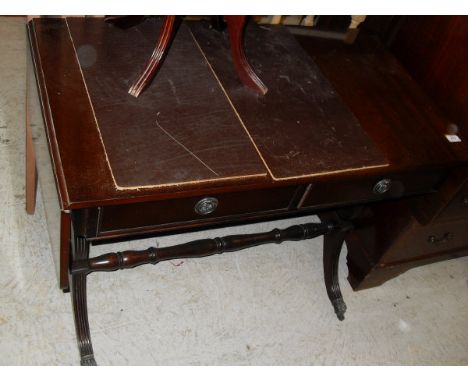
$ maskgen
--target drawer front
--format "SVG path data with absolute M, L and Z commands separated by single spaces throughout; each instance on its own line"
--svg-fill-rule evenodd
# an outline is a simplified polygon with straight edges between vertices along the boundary
M 466 184 L 461 190 L 439 215 L 439 218 L 445 220 L 457 219 L 464 218 L 468 219 L 468 184 Z
M 98 226 L 98 234 L 113 231 L 127 230 L 178 223 L 196 221 L 270 211 L 288 209 L 297 187 L 290 187 L 262 190 L 254 190 L 214 195 L 212 194 L 182 199 L 175 199 L 118 206 L 106 206 L 102 208 Z
M 409 229 L 398 241 L 385 256 L 383 260 L 386 264 L 392 263 L 404 260 L 409 260 L 424 257 L 429 257 L 440 253 L 455 252 L 466 250 L 468 255 L 468 219 L 436 224 L 432 224 L 424 227 L 416 224 Z
M 299 204 L 299 208 L 339 205 L 347 203 L 389 199 L 407 195 L 430 192 L 435 190 L 436 186 L 442 178 L 443 174 L 438 172 L 433 172 L 429 173 L 407 174 L 400 174 L 387 177 L 371 177 L 353 181 L 327 182 L 323 183 L 311 184 L 305 197 Z

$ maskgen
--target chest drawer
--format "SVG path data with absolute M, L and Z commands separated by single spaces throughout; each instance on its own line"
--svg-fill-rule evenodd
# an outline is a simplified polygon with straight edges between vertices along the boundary
M 464 218 L 468 219 L 468 181 L 461 190 L 457 194 L 448 204 L 444 210 L 439 214 L 439 219 L 444 220 L 450 220 L 455 219 Z
M 463 220 L 447 222 L 425 226 L 421 226 L 415 222 L 411 225 L 390 249 L 383 259 L 383 263 L 390 263 L 402 261 L 406 261 L 424 257 L 430 257 L 438 254 L 466 250 L 468 251 L 468 220 Z
M 253 190 L 221 194 L 210 194 L 194 197 L 141 203 L 126 205 L 102 207 L 98 221 L 98 234 L 114 231 L 127 230 L 134 230 L 156 226 L 180 223 L 197 221 L 219 219 L 234 216 L 280 210 L 287 210 L 296 191 L 296 187 L 284 187 L 280 188 L 261 190 Z

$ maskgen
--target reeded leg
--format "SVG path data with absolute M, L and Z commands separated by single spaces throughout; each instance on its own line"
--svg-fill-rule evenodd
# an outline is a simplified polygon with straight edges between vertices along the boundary
M 77 340 L 80 353 L 81 363 L 82 366 L 96 366 L 90 334 L 87 309 L 87 294 L 86 281 L 87 273 L 83 272 L 78 274 L 73 274 L 70 276 L 71 294 L 74 315 Z M 82 237 L 75 238 L 75 242 L 72 255 L 74 261 L 87 259 L 89 254 L 89 243 Z
M 76 333 L 80 354 L 82 366 L 95 366 L 97 365 L 95 360 L 90 335 L 87 310 L 86 274 L 71 275 L 71 291 L 75 322 Z
M 251 89 L 263 95 L 267 93 L 268 89 L 262 82 L 248 62 L 244 49 L 243 38 L 243 34 L 246 21 L 246 16 L 224 16 L 225 19 L 228 25 L 232 56 L 235 68 L 242 82 Z
M 342 296 L 340 289 L 338 277 L 338 266 L 340 253 L 345 239 L 346 232 L 342 231 L 338 231 L 324 235 L 324 249 L 323 258 L 324 276 L 327 293 L 337 316 L 340 321 L 344 320 L 344 314 L 347 308 Z
M 127 92 L 137 98 L 143 90 L 150 84 L 161 65 L 164 57 L 167 53 L 169 46 L 174 34 L 174 28 L 176 16 L 166 16 L 155 48 L 143 71 Z

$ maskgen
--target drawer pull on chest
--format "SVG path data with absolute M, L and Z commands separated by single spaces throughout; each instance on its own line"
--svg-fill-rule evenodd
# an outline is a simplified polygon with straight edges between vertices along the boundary
M 453 238 L 453 236 L 451 233 L 447 232 L 444 235 L 439 238 L 438 239 L 435 235 L 431 235 L 428 237 L 428 241 L 433 244 L 437 245 L 438 244 L 446 243 L 447 242 Z
M 195 205 L 194 209 L 197 214 L 202 215 L 207 215 L 215 211 L 218 205 L 218 201 L 216 198 L 212 197 L 205 197 L 197 202 Z

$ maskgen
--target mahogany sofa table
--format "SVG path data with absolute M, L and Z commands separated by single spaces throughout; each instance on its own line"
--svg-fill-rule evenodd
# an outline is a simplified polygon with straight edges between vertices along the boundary
M 357 64 L 368 73 L 368 81 L 349 78 L 347 88 L 339 91 L 357 92 L 362 110 L 351 109 L 311 57 L 283 27 L 261 28 L 252 25 L 248 27 L 245 44 L 250 63 L 270 90 L 264 96 L 250 91 L 241 84 L 232 65 L 227 35 L 202 23 L 182 24 L 162 67 L 153 84 L 137 100 L 126 92 L 142 68 L 133 63 L 145 63 L 162 21 L 152 18 L 124 31 L 95 18 L 32 19 L 28 26 L 31 58 L 28 86 L 28 143 L 35 142 L 28 152 L 29 170 L 37 166 L 56 263 L 59 286 L 64 291 L 71 290 L 78 342 L 83 366 L 95 364 L 86 308 L 86 275 L 95 271 L 109 271 L 176 258 L 197 257 L 241 249 L 264 243 L 306 239 L 325 234 L 324 257 L 325 286 L 338 318 L 343 319 L 346 308 L 342 300 L 337 277 L 338 258 L 344 241 L 352 230 L 354 218 L 367 203 L 424 194 L 434 193 L 447 174 L 466 160 L 452 150 L 442 132 L 447 122 L 392 57 L 383 56 L 384 62 L 378 65 L 368 56 Z M 111 239 L 125 240 L 143 235 L 153 235 L 318 213 L 322 221 L 270 232 L 202 240 L 172 247 L 105 254 L 89 258 L 89 246 Z M 30 196 L 36 176 L 30 170 L 28 181 Z M 350 280 L 361 277 L 350 268 Z M 35 208 L 30 197 L 29 213 Z M 357 251 L 347 256 L 360 258 Z

